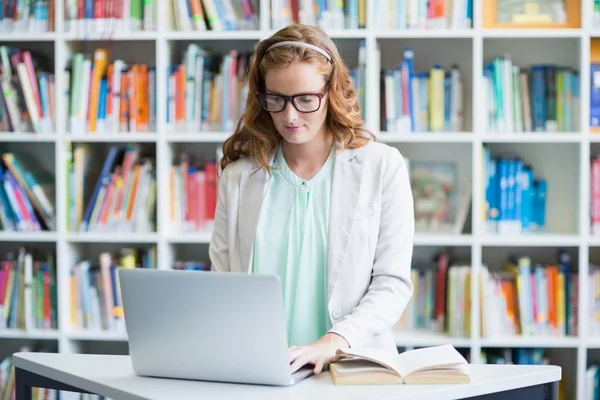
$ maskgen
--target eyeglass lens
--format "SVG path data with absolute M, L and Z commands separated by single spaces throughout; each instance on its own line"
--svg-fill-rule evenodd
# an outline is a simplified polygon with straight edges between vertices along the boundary
M 300 95 L 292 98 L 294 105 L 300 112 L 311 112 L 315 111 L 319 108 L 320 104 L 319 96 L 307 94 L 309 95 Z M 283 110 L 286 104 L 286 99 L 277 95 L 265 95 L 261 97 L 263 106 L 267 111 L 274 112 L 278 112 Z

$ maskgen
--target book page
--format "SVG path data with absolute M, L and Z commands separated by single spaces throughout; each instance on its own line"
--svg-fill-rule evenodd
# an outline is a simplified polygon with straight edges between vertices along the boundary
M 398 356 L 397 368 L 402 376 L 406 377 L 410 374 L 423 369 L 453 366 L 453 365 L 468 364 L 465 358 L 451 345 L 442 345 L 407 351 Z
M 359 358 L 371 361 L 381 365 L 387 368 L 400 376 L 402 376 L 398 367 L 398 362 L 397 355 L 384 352 L 384 351 L 377 348 L 360 348 L 356 349 L 345 348 L 341 349 L 338 349 L 336 354 L 341 358 Z

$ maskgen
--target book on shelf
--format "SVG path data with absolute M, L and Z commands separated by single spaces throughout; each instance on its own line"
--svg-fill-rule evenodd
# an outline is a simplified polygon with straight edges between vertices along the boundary
M 591 155 L 590 182 L 590 232 L 592 236 L 600 235 L 600 155 Z
M 182 63 L 172 65 L 168 67 L 167 128 L 168 132 L 177 132 L 220 131 L 229 132 L 233 131 L 236 122 L 243 112 L 248 89 L 246 74 L 251 54 L 232 50 L 223 55 L 216 54 L 192 43 L 185 50 Z
M 473 1 L 465 0 L 381 0 L 374 3 L 374 20 L 377 21 L 376 29 L 396 29 L 400 30 L 407 29 L 468 29 L 472 27 Z M 352 4 L 352 0 L 348 1 Z
M 428 70 L 415 70 L 414 63 L 415 55 L 413 49 L 406 49 L 402 52 L 403 58 L 393 69 L 382 69 L 380 73 L 380 91 L 381 105 L 380 122 L 382 131 L 395 132 L 434 132 L 449 131 L 458 132 L 464 129 L 464 77 L 457 64 L 451 64 L 449 68 L 444 68 L 443 64 L 436 63 Z
M 399 331 L 405 330 L 409 332 L 424 331 L 445 334 L 455 337 L 469 337 L 471 330 L 471 285 L 474 283 L 469 263 L 462 262 L 449 252 L 444 250 L 437 253 L 431 263 L 424 260 L 413 260 L 411 267 L 411 281 L 413 285 L 413 294 L 395 327 Z
M 154 160 L 144 153 L 138 144 L 110 145 L 101 169 L 92 161 L 94 157 L 90 143 L 72 143 L 72 155 L 67 161 L 67 187 L 68 227 L 70 231 L 91 232 L 155 232 L 156 202 L 156 172 Z
M 179 31 L 222 31 L 245 30 L 255 30 L 259 29 L 259 0 L 170 0 L 173 24 L 173 29 Z M 299 0 L 291 0 L 296 3 Z
M 290 24 L 299 24 L 313 25 L 327 31 L 333 29 L 337 30 L 344 29 L 362 29 L 366 27 L 367 15 L 367 0 L 347 0 L 332 2 L 321 2 L 318 0 L 271 0 L 270 21 L 271 28 L 277 30 L 282 28 Z
M 51 70 L 49 60 L 37 52 L 1 45 L 0 53 L 0 131 L 8 132 L 46 134 L 54 132 L 55 110 L 55 77 Z
M 56 229 L 55 212 L 55 181 L 53 176 L 39 165 L 38 160 L 31 154 L 6 152 L 0 155 L 0 228 L 5 231 L 31 232 L 38 231 L 52 231 Z
M 110 54 L 106 48 L 95 49 L 92 56 L 82 53 L 75 53 L 64 71 L 66 88 L 64 97 L 68 130 L 71 134 L 94 133 L 105 133 L 110 134 L 144 132 L 156 131 L 156 69 L 154 64 L 131 63 L 124 59 L 109 60 Z
M 586 311 L 586 319 L 588 322 L 588 330 L 587 334 L 592 337 L 596 338 L 600 337 L 600 264 L 596 263 L 589 263 L 589 269 L 587 278 L 589 283 L 587 297 L 588 307 Z
M 64 3 L 64 17 L 65 31 L 80 37 L 85 37 L 89 35 L 98 34 L 109 36 L 116 33 L 139 31 L 152 31 L 156 29 L 156 9 L 158 0 L 72 0 Z
M 21 246 L 16 253 L 8 253 L 5 259 L 0 262 L 0 329 L 13 329 L 26 331 L 33 330 L 46 330 L 57 329 L 57 287 L 55 261 L 54 254 L 49 252 L 45 259 L 41 259 L 35 254 Z
M 97 259 L 82 259 L 71 267 L 69 279 L 71 301 L 69 310 L 71 327 L 80 330 L 84 329 L 98 331 L 108 331 L 124 333 L 125 329 L 123 310 L 118 275 L 118 269 L 123 268 L 157 268 L 156 245 L 145 249 L 123 248 L 116 252 L 102 252 Z
M 580 101 L 580 73 L 571 67 L 551 64 L 534 64 L 527 67 L 519 66 L 514 63 L 509 53 L 494 58 L 484 64 L 482 83 L 482 110 L 486 110 L 484 117 L 487 132 L 507 133 L 530 132 L 577 132 Z
M 169 219 L 171 226 L 178 230 L 187 232 L 194 231 L 211 231 L 216 209 L 218 180 L 217 171 L 217 163 L 213 161 L 205 162 L 194 160 L 190 154 L 183 152 L 179 157 L 179 165 L 172 165 L 169 170 L 169 200 L 170 205 L 169 212 Z
M 417 384 L 465 384 L 471 381 L 470 373 L 467 360 L 451 345 L 445 345 L 429 347 L 406 351 L 397 355 L 390 354 L 376 348 L 349 349 L 345 348 L 338 349 L 334 358 L 329 366 L 329 370 L 332 380 L 336 385 Z
M 489 233 L 510 234 L 544 232 L 546 225 L 546 217 L 548 182 L 544 177 L 536 175 L 533 167 L 516 154 L 494 155 L 490 146 L 483 146 L 483 198 L 485 202 L 483 218 L 485 230 Z
M 486 264 L 482 265 L 480 271 L 480 299 L 481 331 L 483 337 L 498 335 L 510 336 L 519 335 L 526 337 L 574 337 L 578 335 L 579 283 L 579 274 L 572 265 L 571 257 L 565 250 L 558 250 L 556 264 L 532 263 L 531 258 L 524 256 L 509 259 L 499 270 L 490 270 Z
M 0 3 L 0 34 L 36 34 L 54 31 L 54 20 L 56 1 L 62 0 L 48 0 L 44 1 L 32 1 L 24 3 L 16 1 L 5 1 Z

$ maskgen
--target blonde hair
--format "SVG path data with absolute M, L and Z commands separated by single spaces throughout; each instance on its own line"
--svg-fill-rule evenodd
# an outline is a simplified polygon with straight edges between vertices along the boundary
M 319 64 L 326 79 L 327 105 L 328 109 L 325 125 L 340 149 L 360 147 L 376 137 L 364 127 L 356 92 L 347 67 L 344 63 L 335 45 L 325 32 L 313 26 L 298 24 L 292 24 L 280 30 L 269 38 L 260 42 L 252 57 L 248 72 L 248 93 L 245 109 L 232 135 L 223 143 L 223 156 L 220 161 L 221 170 L 240 157 L 249 157 L 259 166 L 270 172 L 269 157 L 278 147 L 281 137 L 273 123 L 270 114 L 263 109 L 257 94 L 265 90 L 265 74 L 269 69 L 285 67 L 295 61 Z M 283 41 L 303 42 L 319 48 L 329 54 L 330 60 L 309 46 L 272 46 Z

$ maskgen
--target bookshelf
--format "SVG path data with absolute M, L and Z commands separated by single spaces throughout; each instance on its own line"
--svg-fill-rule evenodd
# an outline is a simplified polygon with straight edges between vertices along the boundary
M 568 7 L 569 19 L 565 27 L 513 28 L 492 23 L 493 15 L 482 0 L 474 0 L 472 26 L 447 29 L 392 29 L 376 22 L 376 1 L 366 1 L 365 28 L 327 28 L 352 69 L 364 65 L 365 97 L 364 112 L 368 127 L 376 133 L 379 140 L 399 148 L 410 161 L 453 161 L 457 167 L 457 186 L 471 193 L 471 208 L 462 234 L 418 233 L 415 238 L 415 260 L 430 260 L 441 248 L 452 252 L 467 268 L 473 280 L 478 278 L 484 266 L 496 271 L 511 253 L 529 257 L 532 263 L 553 264 L 558 249 L 565 249 L 578 276 L 577 336 L 483 335 L 480 328 L 482 297 L 476 285 L 470 285 L 469 324 L 464 336 L 453 336 L 428 330 L 395 328 L 398 347 L 406 348 L 449 343 L 468 352 L 472 362 L 481 362 L 481 355 L 495 348 L 543 348 L 552 363 L 561 364 L 568 398 L 585 399 L 586 371 L 590 364 L 600 362 L 600 336 L 592 333 L 588 310 L 591 300 L 590 264 L 600 264 L 600 236 L 591 233 L 591 186 L 590 157 L 600 153 L 600 137 L 589 123 L 590 63 L 600 59 L 600 33 L 594 25 L 591 0 L 573 1 Z M 0 44 L 45 54 L 54 76 L 55 117 L 52 133 L 0 133 L 0 150 L 32 154 L 55 177 L 56 231 L 33 232 L 0 232 L 0 254 L 16 253 L 21 245 L 41 254 L 52 249 L 56 255 L 58 330 L 0 330 L 0 353 L 5 356 L 32 342 L 41 342 L 44 347 L 63 352 L 127 352 L 125 334 L 93 329 L 73 329 L 70 319 L 71 292 L 65 289 L 69 284 L 71 267 L 85 259 L 96 259 L 104 252 L 118 253 L 121 249 L 137 249 L 154 255 L 158 268 L 171 268 L 177 261 L 198 260 L 207 263 L 210 228 L 183 232 L 170 222 L 170 167 L 179 163 L 181 152 L 187 152 L 195 159 L 211 159 L 229 133 L 220 129 L 204 129 L 188 132 L 171 129 L 167 107 L 169 67 L 182 62 L 191 43 L 223 56 L 232 49 L 248 53 L 257 42 L 274 32 L 268 11 L 272 0 L 258 0 L 257 30 L 215 31 L 174 31 L 172 1 L 144 2 L 154 7 L 148 30 L 118 29 L 120 23 L 95 24 L 86 32 L 84 23 L 66 21 L 64 1 L 52 1 L 55 31 L 35 33 L 22 31 L 0 34 Z M 154 209 L 156 230 L 132 232 L 82 232 L 69 230 L 67 161 L 75 144 L 85 145 L 96 160 L 91 164 L 100 169 L 112 146 L 136 145 L 153 161 L 157 195 Z M 68 83 L 63 71 L 78 52 L 92 57 L 96 49 L 107 48 L 111 64 L 116 59 L 155 66 L 155 124 L 142 132 L 89 133 L 84 129 L 71 129 L 63 95 Z M 564 131 L 518 132 L 490 131 L 485 107 L 489 104 L 484 91 L 483 72 L 485 65 L 501 54 L 510 54 L 513 65 L 558 64 L 578 72 L 578 106 L 572 109 L 572 124 Z M 395 129 L 381 130 L 380 70 L 396 68 L 406 47 L 413 50 L 415 70 L 427 70 L 436 62 L 448 69 L 456 63 L 463 79 L 462 126 L 457 130 L 403 133 Z M 485 202 L 483 161 L 486 147 L 495 155 L 516 154 L 532 165 L 536 175 L 547 179 L 546 222 L 542 231 L 524 234 L 494 234 L 487 231 L 481 217 Z M 359 49 L 364 42 L 364 55 Z

